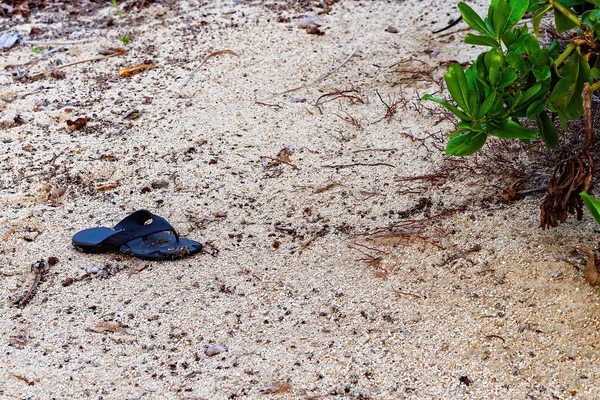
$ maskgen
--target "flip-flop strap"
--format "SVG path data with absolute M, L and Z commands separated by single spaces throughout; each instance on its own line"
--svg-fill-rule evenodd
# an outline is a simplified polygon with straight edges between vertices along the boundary
M 167 231 L 173 232 L 177 241 L 179 241 L 179 236 L 175 229 L 163 218 L 153 214 L 146 210 L 140 210 L 133 213 L 121 221 L 114 227 L 115 233 L 102 241 L 102 245 L 113 247 L 118 247 L 132 240 L 160 232 Z M 152 220 L 151 224 L 145 224 L 148 220 Z

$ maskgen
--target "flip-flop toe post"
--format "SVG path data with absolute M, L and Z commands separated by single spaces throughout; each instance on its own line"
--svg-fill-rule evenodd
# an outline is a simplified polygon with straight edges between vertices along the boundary
M 85 252 L 99 252 L 117 250 L 127 255 L 150 260 L 161 260 L 177 258 L 197 253 L 202 249 L 202 245 L 192 240 L 179 237 L 178 233 L 165 219 L 146 210 L 140 210 L 131 214 L 116 225 L 113 229 L 102 227 L 87 229 L 74 234 L 73 241 L 74 246 Z

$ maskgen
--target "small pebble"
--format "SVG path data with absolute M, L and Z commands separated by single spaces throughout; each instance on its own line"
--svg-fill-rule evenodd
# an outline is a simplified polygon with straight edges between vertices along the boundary
M 210 357 L 217 355 L 221 353 L 226 352 L 228 351 L 227 347 L 222 345 L 208 345 L 205 351 L 205 354 Z
M 151 183 L 151 187 L 155 189 L 165 188 L 169 186 L 169 182 L 165 180 L 158 180 Z
M 225 218 L 227 215 L 228 214 L 224 211 L 218 210 L 214 212 L 213 215 L 218 218 Z
M 62 286 L 65 287 L 72 285 L 74 283 L 74 279 L 69 277 L 62 281 Z
M 186 101 L 185 105 L 186 107 L 190 107 L 194 104 L 193 103 L 191 100 L 187 100 L 189 101 Z
M 315 24 L 310 24 L 306 29 L 306 32 L 309 34 L 322 35 L 324 34 L 324 32 L 320 30 L 319 26 Z
M 305 29 L 309 27 L 310 25 L 314 25 L 318 26 L 319 22 L 317 18 L 313 16 L 306 16 L 302 18 L 301 18 L 296 22 L 296 26 L 301 29 Z
M 385 31 L 391 33 L 395 34 L 399 32 L 398 31 L 396 27 L 391 26 L 387 28 L 386 27 Z
M 99 271 L 99 267 L 93 266 L 86 268 L 86 272 L 89 274 L 95 274 Z
M 53 189 L 51 193 L 51 198 L 53 199 L 57 199 L 63 195 L 66 191 L 67 190 L 63 187 L 58 187 L 54 189 Z

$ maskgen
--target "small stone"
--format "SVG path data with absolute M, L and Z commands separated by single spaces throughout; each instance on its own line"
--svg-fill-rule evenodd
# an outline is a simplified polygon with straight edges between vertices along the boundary
M 62 281 L 62 286 L 65 287 L 72 285 L 74 283 L 74 279 L 70 277 Z
M 169 186 L 169 182 L 165 180 L 156 180 L 158 181 L 154 181 L 151 183 L 151 187 L 155 189 L 165 188 Z
M 210 357 L 217 355 L 221 353 L 229 351 L 227 347 L 222 345 L 208 345 L 205 351 L 205 354 Z
M 399 32 L 398 31 L 397 28 L 393 27 L 394 26 L 390 26 L 384 30 L 386 31 L 386 32 L 395 34 Z
M 99 267 L 93 266 L 86 268 L 86 273 L 91 274 L 95 274 L 99 271 Z
M 64 195 L 65 191 L 66 193 L 66 188 L 62 187 L 57 187 L 51 191 L 51 198 L 56 200 L 57 199 Z
M 218 218 L 225 218 L 227 216 L 227 212 L 220 210 L 216 210 L 218 211 L 213 212 L 213 215 Z
M 309 34 L 322 35 L 324 35 L 324 32 L 320 30 L 319 26 L 316 24 L 311 24 L 306 28 L 306 32 Z
M 186 101 L 185 105 L 186 107 L 190 107 L 194 104 L 193 103 L 191 100 L 187 100 L 189 101 Z
M 0 47 L 4 50 L 8 50 L 14 46 L 19 38 L 18 34 L 14 34 L 2 33 L 0 36 Z

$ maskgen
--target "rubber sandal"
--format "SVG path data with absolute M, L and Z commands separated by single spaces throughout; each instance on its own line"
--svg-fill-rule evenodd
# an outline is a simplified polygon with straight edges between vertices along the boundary
M 195 241 L 180 237 L 176 231 L 165 219 L 146 210 L 139 210 L 126 217 L 113 228 L 101 227 L 86 229 L 74 234 L 72 241 L 74 246 L 81 251 L 89 253 L 97 253 L 109 251 L 119 251 L 125 254 L 143 259 L 154 260 L 161 260 L 177 258 L 197 253 L 202 249 L 202 245 Z

